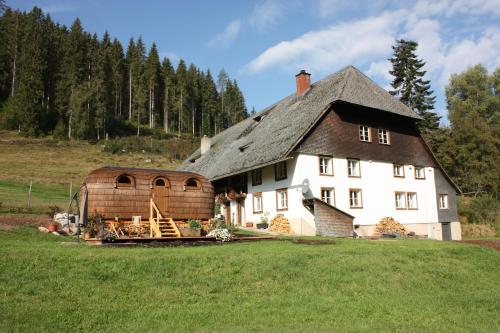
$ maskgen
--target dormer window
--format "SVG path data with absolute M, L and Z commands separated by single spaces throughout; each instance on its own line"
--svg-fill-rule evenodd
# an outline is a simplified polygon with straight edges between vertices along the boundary
M 418 179 L 425 179 L 425 171 L 424 167 L 419 166 L 415 166 L 415 178 Z
M 365 142 L 371 142 L 371 134 L 370 127 L 362 125 L 360 126 L 359 127 L 359 137 L 360 141 Z
M 135 186 L 133 177 L 128 175 L 123 174 L 123 175 L 118 176 L 116 179 L 116 187 L 120 188 L 121 187 L 131 187 Z

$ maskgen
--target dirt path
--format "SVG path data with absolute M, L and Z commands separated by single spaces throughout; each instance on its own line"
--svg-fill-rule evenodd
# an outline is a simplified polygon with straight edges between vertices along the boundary
M 497 250 L 495 251 L 500 251 L 500 240 L 462 240 L 464 241 L 460 241 L 460 242 L 472 244 L 490 248 Z
M 19 226 L 26 225 L 45 226 L 46 228 L 51 220 L 48 216 L 0 216 L 0 229 L 9 230 Z

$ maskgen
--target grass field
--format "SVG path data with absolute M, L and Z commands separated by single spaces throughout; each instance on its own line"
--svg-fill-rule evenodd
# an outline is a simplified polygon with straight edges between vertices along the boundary
M 340 240 L 335 245 L 301 245 L 283 241 L 269 241 L 196 247 L 164 248 L 99 248 L 61 243 L 62 238 L 39 233 L 33 228 L 24 227 L 10 231 L 0 231 L 0 332 L 65 332 L 69 331 L 106 332 L 250 332 L 496 332 L 500 326 L 500 286 L 498 272 L 500 265 L 500 252 L 467 244 L 431 241 L 382 241 Z
M 171 169 L 176 167 L 180 162 L 160 154 L 146 153 L 113 154 L 103 151 L 103 146 L 99 144 L 91 144 L 81 141 L 59 141 L 48 138 L 37 139 L 20 137 L 14 132 L 0 130 L 0 203 L 0 213 L 11 213 L 27 207 L 30 179 L 33 183 L 32 202 L 32 209 L 30 213 L 39 214 L 46 211 L 48 205 L 57 205 L 66 208 L 68 201 L 70 182 L 72 182 L 74 190 L 81 186 L 84 178 L 90 171 L 103 166 L 114 166 L 137 167 Z

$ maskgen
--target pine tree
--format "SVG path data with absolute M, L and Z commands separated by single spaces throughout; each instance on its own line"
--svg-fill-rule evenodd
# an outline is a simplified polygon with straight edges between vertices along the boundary
M 388 60 L 392 63 L 392 70 L 389 72 L 394 78 L 391 84 L 393 89 L 390 93 L 400 99 L 400 101 L 419 114 L 423 119 L 418 127 L 425 133 L 435 130 L 439 127 L 439 123 L 440 117 L 432 111 L 434 109 L 435 97 L 430 89 L 430 81 L 422 79 L 427 72 L 423 69 L 425 62 L 417 58 L 416 51 L 418 43 L 414 41 L 401 39 L 396 41 L 396 44 L 392 47 L 394 51 L 394 56 Z
M 215 125 L 217 120 L 218 106 L 218 94 L 216 85 L 213 79 L 210 71 L 208 70 L 204 78 L 204 81 L 202 93 L 202 108 L 203 112 L 202 131 L 201 136 L 206 135 L 211 136 L 215 134 Z
M 183 120 L 184 120 L 186 112 L 185 111 L 186 103 L 185 103 L 187 79 L 187 70 L 185 62 L 181 59 L 177 67 L 176 72 L 176 81 L 175 108 L 177 111 L 176 117 L 178 122 L 176 123 L 179 137 L 185 128 L 185 124 Z
M 147 84 L 148 94 L 148 101 L 149 123 L 149 128 L 154 128 L 158 116 L 156 113 L 156 109 L 159 103 L 158 103 L 160 95 L 159 93 L 160 89 L 161 64 L 160 63 L 157 48 L 155 43 L 153 43 L 147 59 L 145 65 L 145 71 L 144 73 Z
M 126 88 L 126 70 L 124 60 L 124 55 L 122 46 L 120 42 L 115 38 L 112 43 L 110 55 L 111 68 L 112 72 L 113 88 L 112 96 L 113 102 L 113 112 L 116 117 L 120 118 L 123 116 L 123 112 L 124 96 Z
M 164 58 L 162 64 L 162 87 L 163 95 L 162 93 L 163 117 L 163 128 L 166 134 L 171 131 L 172 113 L 174 103 L 175 85 L 175 72 L 173 66 L 168 58 Z
M 215 132 L 220 131 L 229 127 L 230 120 L 230 116 L 228 113 L 228 109 L 225 104 L 225 96 L 228 82 L 229 78 L 225 70 L 221 69 L 218 75 L 217 82 L 217 86 L 219 94 L 220 103 L 220 112 L 216 118 L 215 127 Z

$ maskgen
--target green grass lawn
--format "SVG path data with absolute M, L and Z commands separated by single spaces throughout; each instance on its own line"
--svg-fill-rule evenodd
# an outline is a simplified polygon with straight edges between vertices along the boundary
M 339 240 L 333 245 L 305 245 L 282 241 L 267 241 L 195 247 L 163 248 L 103 248 L 63 244 L 64 238 L 39 233 L 33 228 L 24 227 L 11 231 L 0 231 L 0 332 L 66 332 L 70 331 L 149 332 L 336 332 L 497 332 L 500 325 L 500 283 L 499 279 L 500 253 L 486 248 L 460 243 L 429 241 L 385 241 Z

